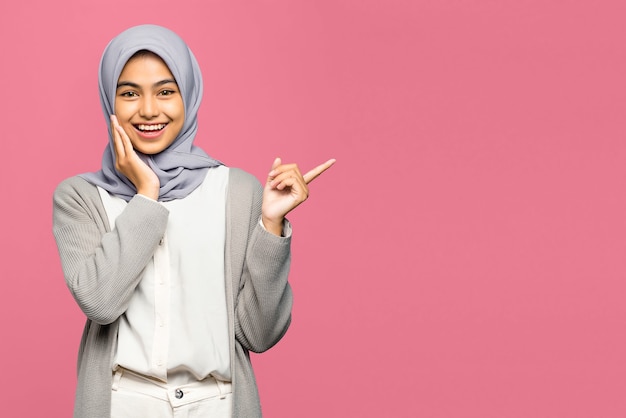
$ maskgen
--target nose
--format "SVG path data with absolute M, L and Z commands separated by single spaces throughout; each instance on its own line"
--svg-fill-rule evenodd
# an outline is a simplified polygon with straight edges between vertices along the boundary
M 139 110 L 139 115 L 147 119 L 150 119 L 154 117 L 158 116 L 159 112 L 158 103 L 155 97 L 147 95 L 149 96 L 143 96 Z

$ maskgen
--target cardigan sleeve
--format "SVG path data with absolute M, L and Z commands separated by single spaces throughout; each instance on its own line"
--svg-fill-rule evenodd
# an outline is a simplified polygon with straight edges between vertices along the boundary
M 242 202 L 248 202 L 246 224 L 248 237 L 236 303 L 235 336 L 245 349 L 255 352 L 266 351 L 278 342 L 286 332 L 290 324 L 293 300 L 292 291 L 288 281 L 290 262 L 291 226 L 286 222 L 285 227 L 286 237 L 278 237 L 265 230 L 260 224 L 262 197 L 262 188 L 255 178 L 252 183 L 247 185 L 248 196 L 240 198 Z M 241 202 L 232 203 L 242 211 Z
M 53 229 L 67 286 L 81 309 L 90 320 L 103 325 L 110 324 L 123 314 L 127 308 L 134 289 L 140 281 L 142 271 L 150 260 L 161 239 L 165 232 L 169 211 L 157 202 L 135 196 L 116 219 L 114 231 L 108 231 L 108 221 L 96 187 L 78 177 L 73 177 L 61 183 L 55 191 L 53 201 Z

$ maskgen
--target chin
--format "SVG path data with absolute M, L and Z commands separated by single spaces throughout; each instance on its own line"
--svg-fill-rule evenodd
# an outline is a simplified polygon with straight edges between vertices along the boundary
M 153 155 L 158 154 L 165 150 L 170 144 L 169 142 L 165 144 L 161 141 L 153 143 L 145 143 L 141 141 L 137 143 L 133 143 L 133 148 L 137 151 L 143 154 L 148 155 Z

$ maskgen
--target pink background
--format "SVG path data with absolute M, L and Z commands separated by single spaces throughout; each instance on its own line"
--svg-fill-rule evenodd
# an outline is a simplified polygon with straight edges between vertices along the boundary
M 107 134 L 97 95 L 97 64 L 107 41 L 128 26 L 143 23 L 163 24 L 178 32 L 191 46 L 202 65 L 206 86 L 198 144 L 229 165 L 241 167 L 263 178 L 276 155 L 307 168 L 334 156 L 339 163 L 312 184 L 312 199 L 291 215 L 295 228 L 292 282 L 296 299 L 292 327 L 282 342 L 268 353 L 254 357 L 266 417 L 626 417 L 626 225 L 624 112 L 626 95 L 626 3 L 622 1 L 479 0 L 291 0 L 131 1 L 33 0 L 0 5 L 2 152 L 2 287 L 0 305 L 3 368 L 0 383 L 3 417 L 68 417 L 72 408 L 77 348 L 84 319 L 65 287 L 51 230 L 51 196 L 55 185 L 68 176 L 98 169 Z

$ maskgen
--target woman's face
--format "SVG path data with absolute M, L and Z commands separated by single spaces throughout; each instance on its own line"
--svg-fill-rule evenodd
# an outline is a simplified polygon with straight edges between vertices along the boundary
M 160 57 L 151 53 L 145 53 L 132 58 L 127 62 L 120 75 L 117 86 L 115 101 L 115 113 L 120 124 L 129 137 L 134 149 L 145 154 L 157 154 L 167 148 L 176 138 L 183 126 L 184 120 L 184 104 L 177 84 L 169 69 Z

